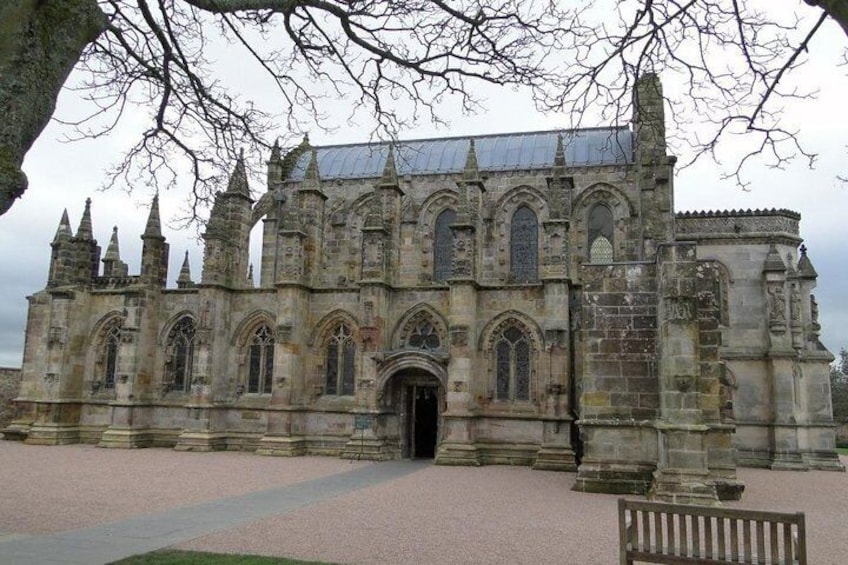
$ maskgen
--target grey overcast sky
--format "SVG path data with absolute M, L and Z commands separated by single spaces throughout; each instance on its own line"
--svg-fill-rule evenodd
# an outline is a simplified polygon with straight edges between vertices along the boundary
M 830 21 L 811 45 L 810 62 L 797 79 L 820 90 L 816 100 L 800 100 L 786 106 L 785 128 L 799 128 L 808 149 L 819 155 L 814 171 L 799 159 L 782 170 L 770 169 L 755 161 L 747 170 L 749 190 L 742 190 L 730 180 L 722 180 L 723 166 L 707 159 L 675 174 L 676 211 L 763 208 L 787 208 L 802 213 L 801 232 L 819 276 L 817 289 L 823 342 L 833 353 L 848 345 L 848 261 L 844 259 L 848 242 L 848 186 L 837 180 L 838 175 L 848 176 L 848 128 L 845 116 L 848 105 L 848 68 L 839 65 L 847 37 Z M 63 210 L 67 208 L 75 232 L 87 197 L 91 197 L 94 234 L 105 252 L 113 226 L 119 227 L 121 258 L 129 264 L 131 274 L 138 273 L 142 234 L 152 193 L 149 186 L 137 185 L 131 195 L 121 191 L 100 192 L 104 169 L 116 161 L 137 130 L 141 115 L 129 115 L 123 126 L 107 138 L 71 143 L 58 142 L 64 131 L 55 121 L 49 125 L 28 155 L 23 167 L 30 179 L 29 191 L 0 220 L 0 257 L 4 266 L 0 282 L 0 368 L 21 366 L 27 311 L 26 297 L 44 288 L 47 276 L 51 242 Z M 450 107 L 443 108 L 452 125 L 445 130 L 426 125 L 404 133 L 404 138 L 542 130 L 566 126 L 563 116 L 538 114 L 526 94 L 491 88 L 486 90 L 488 112 L 474 116 L 463 116 Z M 185 193 L 167 192 L 160 196 L 165 235 L 171 246 L 169 284 L 173 288 L 185 251 L 189 252 L 194 281 L 200 278 L 202 251 L 193 232 L 171 230 L 167 223 L 180 209 Z M 313 132 L 309 138 L 316 145 L 366 141 L 370 129 L 365 122 L 359 127 L 343 127 L 334 135 Z M 73 92 L 65 91 L 60 99 L 57 114 L 74 113 L 78 105 Z M 720 156 L 728 166 L 742 146 L 731 141 Z M 258 234 L 254 231 L 252 262 L 258 266 Z M 256 192 L 265 190 L 255 179 L 250 187 Z M 254 79 L 244 75 L 241 82 L 249 88 Z M 662 77 L 667 94 L 676 88 Z

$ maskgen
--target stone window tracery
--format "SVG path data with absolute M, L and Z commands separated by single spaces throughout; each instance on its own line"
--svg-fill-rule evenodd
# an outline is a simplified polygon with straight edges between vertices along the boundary
M 531 342 L 524 330 L 517 324 L 509 324 L 497 336 L 494 347 L 495 353 L 495 396 L 497 400 L 511 400 L 526 401 L 530 399 L 531 349 Z
M 102 359 L 102 373 L 101 380 L 104 389 L 114 389 L 115 387 L 119 347 L 121 339 L 121 328 L 120 324 L 113 324 L 105 334 L 103 342 Z
M 611 263 L 614 259 L 614 219 L 611 210 L 605 204 L 597 204 L 589 211 L 588 225 L 589 263 Z
M 355 363 L 355 345 L 351 331 L 347 325 L 342 323 L 334 330 L 326 346 L 326 367 L 325 392 L 329 395 L 341 395 L 346 396 L 354 394 Z
M 446 209 L 437 216 L 435 224 L 434 242 L 433 277 L 434 281 L 445 281 L 452 275 L 453 233 L 450 227 L 456 220 L 456 212 L 451 209 Z
M 273 333 L 267 324 L 263 324 L 253 333 L 248 349 L 248 374 L 247 393 L 271 393 L 273 374 L 274 352 L 274 338 Z
M 512 282 L 533 282 L 538 280 L 538 220 L 534 211 L 527 206 L 522 206 L 517 209 L 512 218 L 510 228 L 510 274 Z
M 437 350 L 441 348 L 441 339 L 433 323 L 429 320 L 425 319 L 418 322 L 413 328 L 407 341 L 407 346 L 411 348 L 432 351 Z
M 170 390 L 187 391 L 191 384 L 196 326 L 195 321 L 186 315 L 176 323 L 169 333 L 167 338 L 166 351 L 168 356 L 166 364 L 166 381 L 170 386 Z

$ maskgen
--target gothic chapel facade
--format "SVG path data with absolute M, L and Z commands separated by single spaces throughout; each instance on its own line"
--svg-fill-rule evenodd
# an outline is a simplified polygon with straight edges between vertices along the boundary
M 736 465 L 794 469 L 843 469 L 835 452 L 828 373 L 831 354 L 820 344 L 814 288 L 817 276 L 799 236 L 799 214 L 785 210 L 676 213 L 673 204 L 673 157 L 666 155 L 662 93 L 657 77 L 645 76 L 636 84 L 633 122 L 629 126 L 375 144 L 296 148 L 284 156 L 276 147 L 268 163 L 268 190 L 254 200 L 241 161 L 214 205 L 204 237 L 205 249 L 200 283 L 192 282 L 187 259 L 174 288 L 166 288 L 168 254 L 155 199 L 144 234 L 141 273 L 130 276 L 118 253 L 117 231 L 101 261 L 88 205 L 75 235 L 65 215 L 54 238 L 48 286 L 31 297 L 17 419 L 3 433 L 36 444 L 95 443 L 105 447 L 171 446 L 181 450 L 241 449 L 272 455 L 320 454 L 377 460 L 424 457 L 449 465 L 514 464 L 576 472 L 575 489 L 594 492 L 647 493 L 666 500 L 712 502 L 741 495 Z M 250 230 L 261 221 L 263 238 L 259 281 L 254 281 L 248 255 Z

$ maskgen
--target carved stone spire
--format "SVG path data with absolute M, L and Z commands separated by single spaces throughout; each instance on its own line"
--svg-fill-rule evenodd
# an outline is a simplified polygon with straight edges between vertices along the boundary
M 766 272 L 786 272 L 786 267 L 781 257 L 774 244 L 772 244 L 770 248 L 764 264 L 763 271 Z
M 191 273 L 189 261 L 189 252 L 185 251 L 184 259 L 179 275 L 177 279 L 177 287 L 182 289 L 183 288 L 191 288 L 195 284 L 191 278 Z
M 466 158 L 466 163 L 462 175 L 462 182 L 483 185 L 479 176 L 479 171 L 475 145 L 475 141 L 471 138 L 469 145 L 469 149 Z
M 318 169 L 318 163 L 317 150 L 312 147 L 309 161 L 306 168 L 301 186 L 301 190 L 321 190 L 319 167 Z
M 797 277 L 803 279 L 815 279 L 819 276 L 807 255 L 807 249 L 805 245 L 800 246 L 800 257 L 797 269 Z
M 160 216 L 159 211 L 159 198 L 157 193 L 153 198 L 143 237 L 162 237 Z
M 76 234 L 76 238 L 82 240 L 93 240 L 93 235 L 92 224 L 90 211 L 91 203 L 91 199 L 87 197 L 85 204 L 85 209 Z
M 104 262 L 113 261 L 120 261 L 120 256 L 118 236 L 118 227 L 114 225 L 110 241 L 103 259 Z
M 61 218 L 53 241 L 57 242 L 70 239 L 73 235 L 71 229 L 67 209 L 65 209 Z
M 128 265 L 121 260 L 120 256 L 118 236 L 118 228 L 115 226 L 105 255 L 102 261 L 104 266 L 104 270 L 103 275 L 107 277 L 119 277 L 128 275 Z
M 275 139 L 274 143 L 272 147 L 269 161 L 274 162 L 281 161 L 281 150 L 279 144 L 279 139 Z
M 560 177 L 564 175 L 566 163 L 565 161 L 564 146 L 562 134 L 558 132 L 557 137 L 557 142 L 554 160 L 554 164 L 552 174 L 555 177 Z
M 394 154 L 394 150 L 392 146 L 389 146 L 388 154 L 386 160 L 381 178 L 379 182 L 379 186 L 384 187 L 398 187 L 398 176 Z
M 249 198 L 250 194 L 244 162 L 244 155 L 242 150 L 238 158 L 234 169 L 230 177 L 227 190 L 226 192 L 230 194 L 238 194 Z

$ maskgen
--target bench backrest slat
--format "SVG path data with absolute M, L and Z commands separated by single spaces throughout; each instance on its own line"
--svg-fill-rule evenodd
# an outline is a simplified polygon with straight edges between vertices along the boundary
M 690 563 L 705 562 L 714 563 L 783 564 L 806 565 L 805 526 L 803 513 L 781 513 L 634 501 L 619 499 L 619 505 L 622 551 L 622 563 L 632 563 L 634 556 L 640 560 L 654 556 L 662 563 Z

